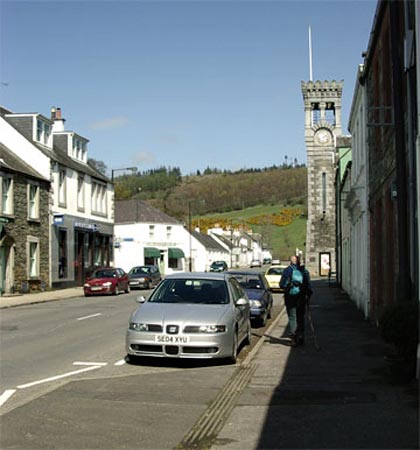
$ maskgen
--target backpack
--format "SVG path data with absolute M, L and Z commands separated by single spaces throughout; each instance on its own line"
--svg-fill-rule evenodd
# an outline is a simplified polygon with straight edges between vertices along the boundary
M 297 295 L 301 293 L 303 284 L 303 272 L 296 268 L 293 268 L 289 286 L 288 294 L 291 295 Z

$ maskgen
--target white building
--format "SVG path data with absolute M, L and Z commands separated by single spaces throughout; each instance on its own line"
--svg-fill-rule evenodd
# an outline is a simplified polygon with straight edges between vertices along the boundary
M 230 264 L 230 251 L 227 249 L 211 235 L 202 233 L 198 231 L 193 231 L 192 236 L 193 271 L 209 271 L 212 263 L 216 261 L 225 261 L 229 268 Z
M 190 247 L 190 235 L 182 223 L 142 201 L 133 199 L 131 200 L 117 201 L 115 205 L 115 240 L 114 244 L 115 266 L 120 267 L 126 271 L 135 266 L 147 264 L 158 265 L 162 274 L 168 274 L 188 270 Z
M 359 65 L 348 128 L 352 136 L 352 155 L 351 188 L 347 196 L 346 203 L 351 222 L 351 285 L 348 293 L 353 300 L 364 313 L 367 318 L 369 314 L 370 282 L 369 257 L 370 259 L 369 218 L 368 198 L 369 190 L 368 182 L 369 176 L 367 137 L 367 125 L 366 121 L 367 113 L 365 86 L 360 83 L 359 78 L 363 71 L 363 65 Z
M 51 217 L 50 250 L 51 271 L 50 284 L 59 287 L 83 283 L 86 276 L 94 267 L 112 264 L 113 214 L 113 187 L 108 178 L 87 164 L 87 139 L 72 131 L 66 131 L 60 109 L 52 109 L 50 119 L 38 113 L 13 113 L 3 108 L 0 111 L 0 141 L 31 167 L 51 182 L 50 213 Z

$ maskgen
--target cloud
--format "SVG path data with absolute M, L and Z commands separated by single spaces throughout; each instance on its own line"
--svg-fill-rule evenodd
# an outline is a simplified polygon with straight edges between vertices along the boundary
M 138 151 L 132 155 L 132 159 L 133 163 L 138 164 L 142 164 L 144 165 L 154 163 L 156 160 L 155 155 L 147 151 Z
M 122 126 L 126 125 L 129 121 L 128 117 L 122 116 L 115 116 L 117 117 L 113 117 L 96 122 L 92 123 L 90 126 L 91 129 L 96 130 L 105 130 L 122 127 Z

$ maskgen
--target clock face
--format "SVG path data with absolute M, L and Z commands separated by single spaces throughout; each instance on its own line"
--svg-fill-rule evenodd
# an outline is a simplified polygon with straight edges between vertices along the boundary
M 331 134 L 329 131 L 325 130 L 322 130 L 316 133 L 316 139 L 318 143 L 323 145 L 330 144 L 331 142 Z

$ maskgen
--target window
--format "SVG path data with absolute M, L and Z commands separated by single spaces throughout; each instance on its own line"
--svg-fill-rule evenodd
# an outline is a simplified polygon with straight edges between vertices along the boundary
M 320 107 L 319 103 L 312 103 L 311 107 L 312 109 L 311 113 L 312 125 L 313 126 L 319 123 L 321 118 L 320 113 Z
M 51 132 L 51 126 L 47 123 L 39 119 L 37 119 L 36 139 L 37 141 L 46 145 L 49 143 Z
M 153 225 L 149 225 L 149 238 L 154 238 L 155 228 L 155 226 Z
M 60 169 L 59 172 L 59 193 L 58 191 L 59 197 L 59 204 L 63 206 L 66 206 L 66 170 L 64 169 Z
M 337 124 L 336 123 L 335 112 L 335 106 L 333 102 L 327 102 L 325 112 L 325 120 L 329 123 L 333 125 Z
M 322 206 L 323 214 L 327 213 L 326 212 L 326 174 L 324 171 L 322 174 Z
M 13 181 L 12 177 L 8 176 L 1 176 L 1 188 L 2 190 L 1 195 L 1 199 L 2 203 L 1 210 L 2 214 L 11 215 L 13 214 Z
M 79 175 L 78 178 L 78 186 L 77 203 L 78 209 L 83 211 L 85 207 L 85 194 L 84 189 L 85 191 L 84 175 Z
M 67 266 L 68 268 L 67 259 L 67 230 L 64 229 L 60 229 L 58 239 L 58 279 L 68 278 L 67 271 Z
M 103 215 L 107 215 L 107 197 L 106 195 L 107 189 L 105 184 L 96 182 L 92 182 L 92 212 Z
M 39 204 L 40 200 L 39 195 L 39 186 L 32 184 L 28 184 L 28 219 L 38 219 L 40 218 L 39 209 Z
M 27 270 L 28 278 L 39 278 L 39 238 L 28 237 L 27 248 Z
M 167 239 L 170 239 L 171 237 L 172 232 L 172 228 L 171 226 L 167 226 L 166 231 L 166 235 Z
M 86 162 L 86 142 L 83 141 L 73 136 L 73 145 L 72 154 L 73 158 Z

